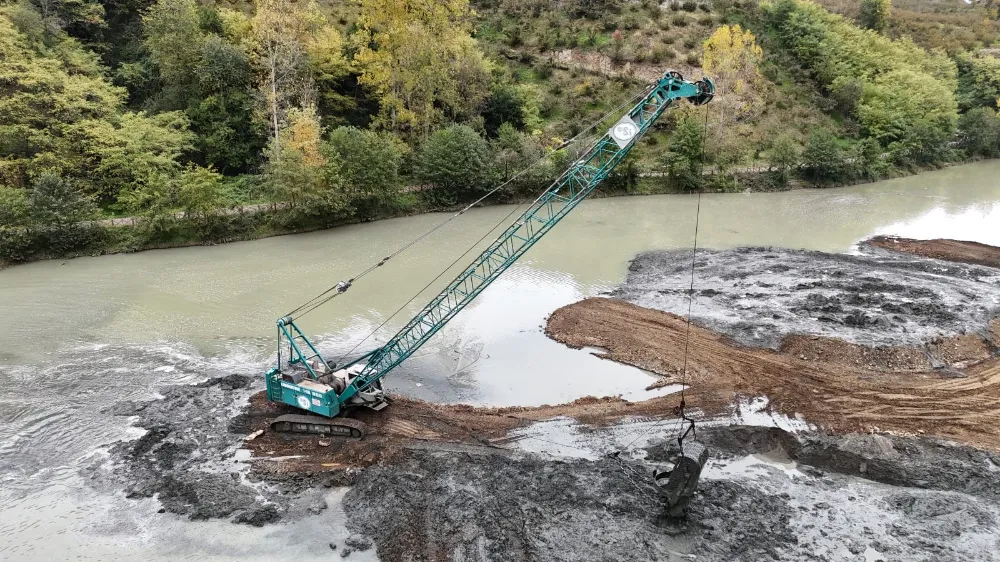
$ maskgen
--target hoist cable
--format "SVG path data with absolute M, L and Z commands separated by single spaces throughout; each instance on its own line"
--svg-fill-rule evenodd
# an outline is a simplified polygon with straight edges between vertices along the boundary
M 517 212 L 523 207 L 525 203 L 520 203 L 488 230 L 475 242 L 471 245 L 436 276 L 374 329 L 342 356 L 334 363 L 339 365 L 347 357 L 386 325 L 390 321 L 401 312 L 456 265 L 488 237 L 492 233 L 505 224 Z M 557 179 L 550 184 L 530 203 L 529 207 L 539 201 L 559 180 Z M 578 138 L 582 132 L 573 138 Z
M 467 205 L 447 219 L 417 237 L 373 265 L 346 281 L 342 281 L 324 291 L 285 315 L 300 318 L 345 292 L 358 280 L 383 265 L 388 261 L 434 233 L 473 207 L 499 191 L 532 169 L 540 163 L 550 158 L 558 151 L 572 144 L 626 106 L 633 103 L 639 98 L 647 95 L 654 86 L 650 86 L 630 97 L 582 130 L 569 140 L 562 143 L 559 147 L 540 157 L 514 175 L 473 202 Z
M 473 244 L 454 260 L 444 269 L 408 300 L 389 316 L 378 326 L 370 332 L 360 341 L 338 359 L 335 364 L 340 365 L 342 361 L 387 324 L 390 321 L 401 312 L 456 265 L 469 253 L 522 207 L 523 203 L 516 206 L 504 217 Z
M 700 220 L 701 191 L 699 191 L 697 197 L 690 275 L 690 283 L 688 293 L 688 308 L 686 322 L 685 345 L 683 360 L 679 410 L 680 420 L 678 444 L 683 455 L 683 442 L 688 433 L 694 433 L 695 420 L 687 416 L 685 412 L 685 398 L 687 369 L 690 340 L 690 333 L 694 288 L 697 249 Z M 705 147 L 707 139 L 708 125 L 708 112 L 706 108 L 701 149 L 701 163 L 699 175 L 700 179 L 704 175 Z M 664 419 L 647 429 L 612 456 L 629 448 L 637 441 L 662 424 L 674 420 Z M 685 423 L 689 424 L 686 430 L 684 427 Z
M 688 309 L 686 323 L 685 346 L 682 372 L 681 391 L 679 411 L 682 420 L 690 425 L 681 434 L 678 438 L 679 449 L 683 455 L 683 441 L 689 432 L 694 432 L 695 423 L 694 420 L 688 417 L 685 412 L 685 403 L 686 380 L 690 340 L 691 319 L 693 302 L 698 232 L 699 228 L 700 216 L 701 193 L 699 191 L 697 202 L 694 241 L 692 252 L 690 280 L 690 284 L 688 294 Z

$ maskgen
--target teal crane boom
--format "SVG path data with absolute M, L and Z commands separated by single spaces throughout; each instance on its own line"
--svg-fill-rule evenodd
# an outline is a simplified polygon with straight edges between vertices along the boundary
M 601 137 L 480 254 L 383 346 L 339 369 L 328 363 L 299 329 L 291 317 L 278 319 L 279 349 L 278 365 L 267 372 L 267 395 L 270 400 L 285 403 L 328 417 L 334 417 L 349 406 L 362 405 L 380 409 L 386 404 L 381 384 L 383 378 L 441 329 L 595 189 L 615 168 L 666 109 L 678 100 L 686 99 L 697 105 L 707 103 L 714 95 L 714 84 L 708 79 L 695 82 L 686 81 L 677 72 L 668 72 L 648 90 L 640 101 Z M 356 432 L 353 428 L 328 430 L 329 424 L 317 424 L 312 427 L 297 427 L 298 431 L 311 431 L 323 433 Z M 282 370 L 281 351 L 283 341 L 288 343 L 287 368 Z M 306 416 L 286 416 L 301 424 Z

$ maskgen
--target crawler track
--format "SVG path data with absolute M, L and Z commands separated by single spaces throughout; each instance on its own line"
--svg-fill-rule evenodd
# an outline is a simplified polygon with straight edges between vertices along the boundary
M 357 439 L 363 438 L 366 432 L 366 424 L 357 420 L 342 417 L 334 418 L 328 418 L 317 416 L 298 414 L 285 414 L 274 419 L 270 425 L 270 429 L 275 432 L 284 433 L 312 434 Z

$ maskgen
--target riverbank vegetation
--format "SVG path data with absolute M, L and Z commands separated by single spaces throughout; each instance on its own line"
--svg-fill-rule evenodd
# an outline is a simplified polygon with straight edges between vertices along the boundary
M 867 0 L 861 2 L 790 0 L 640 1 L 596 0 L 446 0 L 429 4 L 399 0 L 299 1 L 271 0 L 218 4 L 208 0 L 4 0 L 0 7 L 0 261 L 17 262 L 47 257 L 243 239 L 444 208 L 471 202 L 502 182 L 513 180 L 488 203 L 531 199 L 566 165 L 577 145 L 559 149 L 568 138 L 591 139 L 588 125 L 625 102 L 670 67 L 693 79 L 707 73 L 719 84 L 718 99 L 703 108 L 683 107 L 667 114 L 602 188 L 604 193 L 645 193 L 696 190 L 782 189 L 797 183 L 824 186 L 885 178 L 951 163 L 1000 155 L 1000 60 L 993 48 L 1000 37 L 996 6 L 951 1 Z M 549 154 L 525 175 L 518 171 Z

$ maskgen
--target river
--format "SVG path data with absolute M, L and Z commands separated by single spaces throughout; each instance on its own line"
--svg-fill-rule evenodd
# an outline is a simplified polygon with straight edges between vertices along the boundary
M 134 435 L 126 419 L 113 417 L 104 410 L 118 400 L 153 398 L 159 386 L 233 373 L 259 376 L 273 359 L 276 318 L 340 280 L 352 276 L 447 217 L 431 214 L 248 242 L 26 264 L 0 271 L 0 309 L 6 322 L 0 328 L 0 531 L 7 539 L 0 547 L 0 559 L 122 559 L 130 557 L 216 559 L 329 558 L 332 553 L 312 533 L 330 533 L 335 509 L 298 524 L 253 529 L 221 522 L 189 522 L 156 513 L 155 500 L 126 500 L 110 491 L 95 491 L 80 476 L 79 466 L 102 461 L 106 444 Z M 623 280 L 629 259 L 642 250 L 692 247 L 697 197 L 681 195 L 601 199 L 585 202 L 439 335 L 386 380 L 390 390 L 430 400 L 484 404 L 529 405 L 562 402 L 588 395 L 622 395 L 630 400 L 647 398 L 648 375 L 548 341 L 540 327 L 555 308 L 614 287 Z M 1000 160 L 955 167 L 912 177 L 844 188 L 759 194 L 711 194 L 702 196 L 698 246 L 770 245 L 850 253 L 858 241 L 878 233 L 923 238 L 946 237 L 1000 244 Z M 511 207 L 490 207 L 469 212 L 365 278 L 344 295 L 302 319 L 300 325 L 330 358 L 349 350 L 509 212 Z M 419 296 L 359 350 L 386 338 L 430 297 Z

